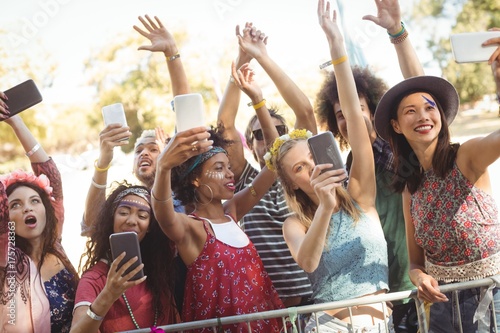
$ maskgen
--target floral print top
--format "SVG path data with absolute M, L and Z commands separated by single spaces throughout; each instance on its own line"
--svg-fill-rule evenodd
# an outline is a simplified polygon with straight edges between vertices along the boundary
M 429 274 L 440 280 L 445 282 L 470 280 L 494 275 L 500 271 L 500 224 L 498 220 L 498 209 L 492 196 L 478 188 L 465 178 L 455 163 L 453 168 L 444 179 L 439 177 L 431 170 L 425 172 L 421 186 L 411 197 L 411 215 L 415 230 L 415 242 L 424 249 L 426 258 L 426 268 Z
M 202 251 L 198 257 L 188 268 L 186 280 L 183 310 L 183 317 L 184 322 L 259 312 L 283 308 L 283 305 L 264 267 L 255 247 L 252 243 L 240 248 L 231 246 L 219 240 L 210 232 L 206 221 L 201 221 L 207 233 L 207 238 Z M 281 320 L 275 319 L 265 319 L 250 322 L 252 332 L 259 332 L 263 333 L 280 332 L 282 327 Z M 248 332 L 248 327 L 246 323 L 223 326 L 223 332 Z M 196 332 L 212 332 L 211 328 L 196 330 Z
M 51 331 L 63 333 L 70 331 L 72 319 L 72 313 L 75 299 L 76 287 L 73 282 L 73 275 L 65 268 L 52 277 L 49 281 L 44 282 L 44 284 L 50 306 L 51 326 Z

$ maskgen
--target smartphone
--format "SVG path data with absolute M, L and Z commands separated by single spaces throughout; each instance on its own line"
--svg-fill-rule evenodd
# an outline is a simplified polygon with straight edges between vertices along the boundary
M 123 126 L 127 126 L 127 121 L 125 116 L 125 112 L 122 104 L 120 103 L 116 103 L 114 104 L 108 105 L 103 107 L 102 109 L 102 113 L 104 121 L 105 126 L 108 126 L 110 124 L 115 124 L 117 123 L 122 125 Z
M 457 63 L 467 63 L 484 62 L 489 59 L 498 45 L 482 46 L 482 43 L 491 38 L 500 37 L 500 31 L 487 31 L 483 32 L 473 32 L 453 34 L 450 37 L 451 46 L 453 55 Z
M 197 93 L 188 94 L 178 95 L 174 97 L 174 108 L 176 116 L 176 128 L 177 132 L 184 131 L 193 128 L 201 126 L 206 126 L 205 119 L 205 114 L 203 100 L 202 95 Z
M 315 135 L 307 140 L 312 156 L 316 165 L 320 164 L 324 164 L 328 163 L 333 164 L 333 167 L 323 170 L 323 172 L 331 170 L 342 169 L 344 168 L 344 163 L 338 146 L 333 134 L 329 131 Z
M 5 91 L 4 92 L 8 99 L 4 101 L 7 105 L 9 109 L 11 117 L 41 102 L 42 101 L 42 97 L 36 85 L 33 80 L 29 79 Z
M 111 234 L 109 238 L 111 250 L 112 258 L 113 262 L 121 253 L 126 252 L 125 256 L 118 266 L 119 268 L 133 257 L 137 256 L 138 260 L 134 263 L 125 271 L 124 275 L 128 274 L 131 271 L 141 264 L 142 260 L 138 238 L 136 232 L 123 232 Z M 139 279 L 143 277 L 144 273 L 142 269 L 128 281 L 134 281 Z

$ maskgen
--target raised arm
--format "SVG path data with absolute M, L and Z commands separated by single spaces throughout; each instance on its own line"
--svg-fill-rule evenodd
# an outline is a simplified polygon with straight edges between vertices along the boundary
M 205 127 L 198 127 L 189 130 L 177 133 L 169 142 L 165 148 L 158 157 L 154 184 L 151 191 L 153 211 L 163 232 L 176 244 L 183 243 L 189 236 L 189 222 L 190 218 L 187 215 L 175 212 L 172 198 L 171 181 L 171 170 L 175 167 L 180 165 L 192 157 L 210 150 L 213 140 L 206 140 L 210 136 Z M 195 144 L 197 149 L 192 149 Z
M 249 40 L 243 35 L 238 35 L 239 44 L 242 49 L 251 56 L 256 59 L 272 80 L 283 98 L 295 114 L 296 118 L 295 128 L 307 129 L 315 135 L 317 132 L 317 126 L 312 106 L 308 98 L 302 91 L 268 54 L 266 46 L 267 37 L 263 38 Z
M 400 5 L 398 0 L 376 0 L 375 3 L 377 7 L 377 16 L 369 15 L 365 15 L 362 19 L 371 21 L 383 28 L 386 29 L 394 46 L 397 53 L 399 65 L 403 76 L 405 78 L 416 76 L 424 75 L 423 67 L 420 62 L 408 36 L 406 29 L 402 26 L 401 19 Z
M 339 100 L 347 125 L 347 130 L 349 134 L 349 142 L 352 149 L 353 161 L 350 174 L 350 178 L 348 189 L 352 197 L 365 211 L 370 208 L 374 208 L 375 197 L 376 193 L 374 163 L 373 153 L 370 140 L 362 112 L 350 64 L 345 51 L 343 39 L 338 27 L 336 20 L 336 12 L 330 13 L 330 3 L 326 2 L 326 10 L 324 0 L 319 0 L 318 7 L 318 17 L 320 25 L 324 31 L 330 47 L 330 52 L 337 82 Z
M 110 124 L 103 129 L 99 135 L 99 157 L 94 163 L 94 172 L 85 202 L 84 214 L 81 226 L 81 236 L 90 236 L 94 229 L 94 224 L 97 219 L 97 215 L 106 199 L 107 178 L 109 169 L 112 163 L 114 147 L 119 147 L 128 144 L 131 133 L 128 127 L 123 127 L 119 124 Z
M 154 16 L 155 22 L 147 15 L 144 17 L 138 17 L 147 32 L 134 25 L 133 28 L 143 36 L 150 40 L 151 45 L 144 45 L 139 47 L 138 50 L 147 50 L 153 52 L 163 52 L 166 58 L 168 68 L 174 96 L 190 93 L 190 89 L 177 45 L 173 36 L 164 26 L 158 17 Z
M 266 145 L 272 144 L 278 136 L 278 133 L 263 99 L 262 92 L 260 88 L 253 79 L 254 74 L 247 63 L 242 66 L 237 70 L 233 62 L 232 69 L 232 74 L 234 78 L 234 84 L 246 94 L 251 100 L 262 129 Z M 224 205 L 225 210 L 234 216 L 239 220 L 258 203 L 264 194 L 268 191 L 270 186 L 275 182 L 275 173 L 264 167 L 254 180 L 250 188 L 246 188 L 235 195 L 232 199 L 227 201 Z
M 224 137 L 228 140 L 232 141 L 233 143 L 227 147 L 228 154 L 236 182 L 238 181 L 245 167 L 246 163 L 243 144 L 240 135 L 235 126 L 235 121 L 237 113 L 239 107 L 241 91 L 234 83 L 233 75 L 231 75 L 226 86 L 219 108 L 217 119 L 217 124 L 222 125 L 224 129 Z M 240 67 L 245 63 L 250 62 L 252 58 L 248 54 L 244 52 L 242 48 L 238 48 L 239 50 L 238 56 L 236 60 L 236 68 Z M 257 37 L 252 37 L 252 27 L 250 23 L 246 23 L 243 33 L 246 38 L 259 38 Z M 239 26 L 236 26 L 236 34 L 240 35 L 240 30 Z M 253 31 L 253 35 L 257 32 Z

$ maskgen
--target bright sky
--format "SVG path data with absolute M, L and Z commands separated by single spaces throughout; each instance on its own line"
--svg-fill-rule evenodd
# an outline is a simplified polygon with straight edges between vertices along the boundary
M 73 89 L 82 83 L 83 62 L 92 51 L 100 48 L 120 33 L 137 34 L 131 27 L 135 24 L 141 25 L 136 16 L 147 14 L 158 15 L 169 30 L 187 30 L 191 39 L 197 41 L 200 52 L 207 55 L 207 68 L 218 59 L 227 48 L 219 46 L 236 42 L 234 35 L 235 25 L 251 21 L 269 36 L 268 50 L 270 55 L 293 76 L 294 71 L 317 71 L 317 66 L 329 58 L 327 42 L 317 22 L 316 11 L 317 2 L 312 0 L 275 1 L 253 0 L 211 0 L 169 1 L 147 0 L 143 1 L 93 0 L 84 1 L 68 0 L 23 0 L 9 2 L 8 9 L 0 11 L 0 28 L 8 32 L 8 46 L 30 52 L 34 43 L 39 43 L 53 55 L 60 68 L 53 89 L 44 95 L 46 102 L 63 100 L 75 96 Z M 384 30 L 367 21 L 362 21 L 361 17 L 366 14 L 376 14 L 375 0 L 357 0 L 355 6 L 344 0 L 349 33 L 364 49 L 367 60 L 390 85 L 402 79 L 395 54 Z M 404 18 L 413 0 L 401 0 Z

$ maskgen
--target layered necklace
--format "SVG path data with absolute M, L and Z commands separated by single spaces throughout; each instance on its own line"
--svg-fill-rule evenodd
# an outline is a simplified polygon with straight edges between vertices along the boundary
M 125 294 L 125 293 L 126 292 L 122 293 L 122 298 L 123 296 L 124 301 L 129 313 L 132 320 L 132 321 L 137 329 L 141 329 L 140 328 L 133 314 L 131 307 Z M 159 309 L 155 308 L 155 315 L 154 320 L 153 327 L 157 327 L 158 310 Z

